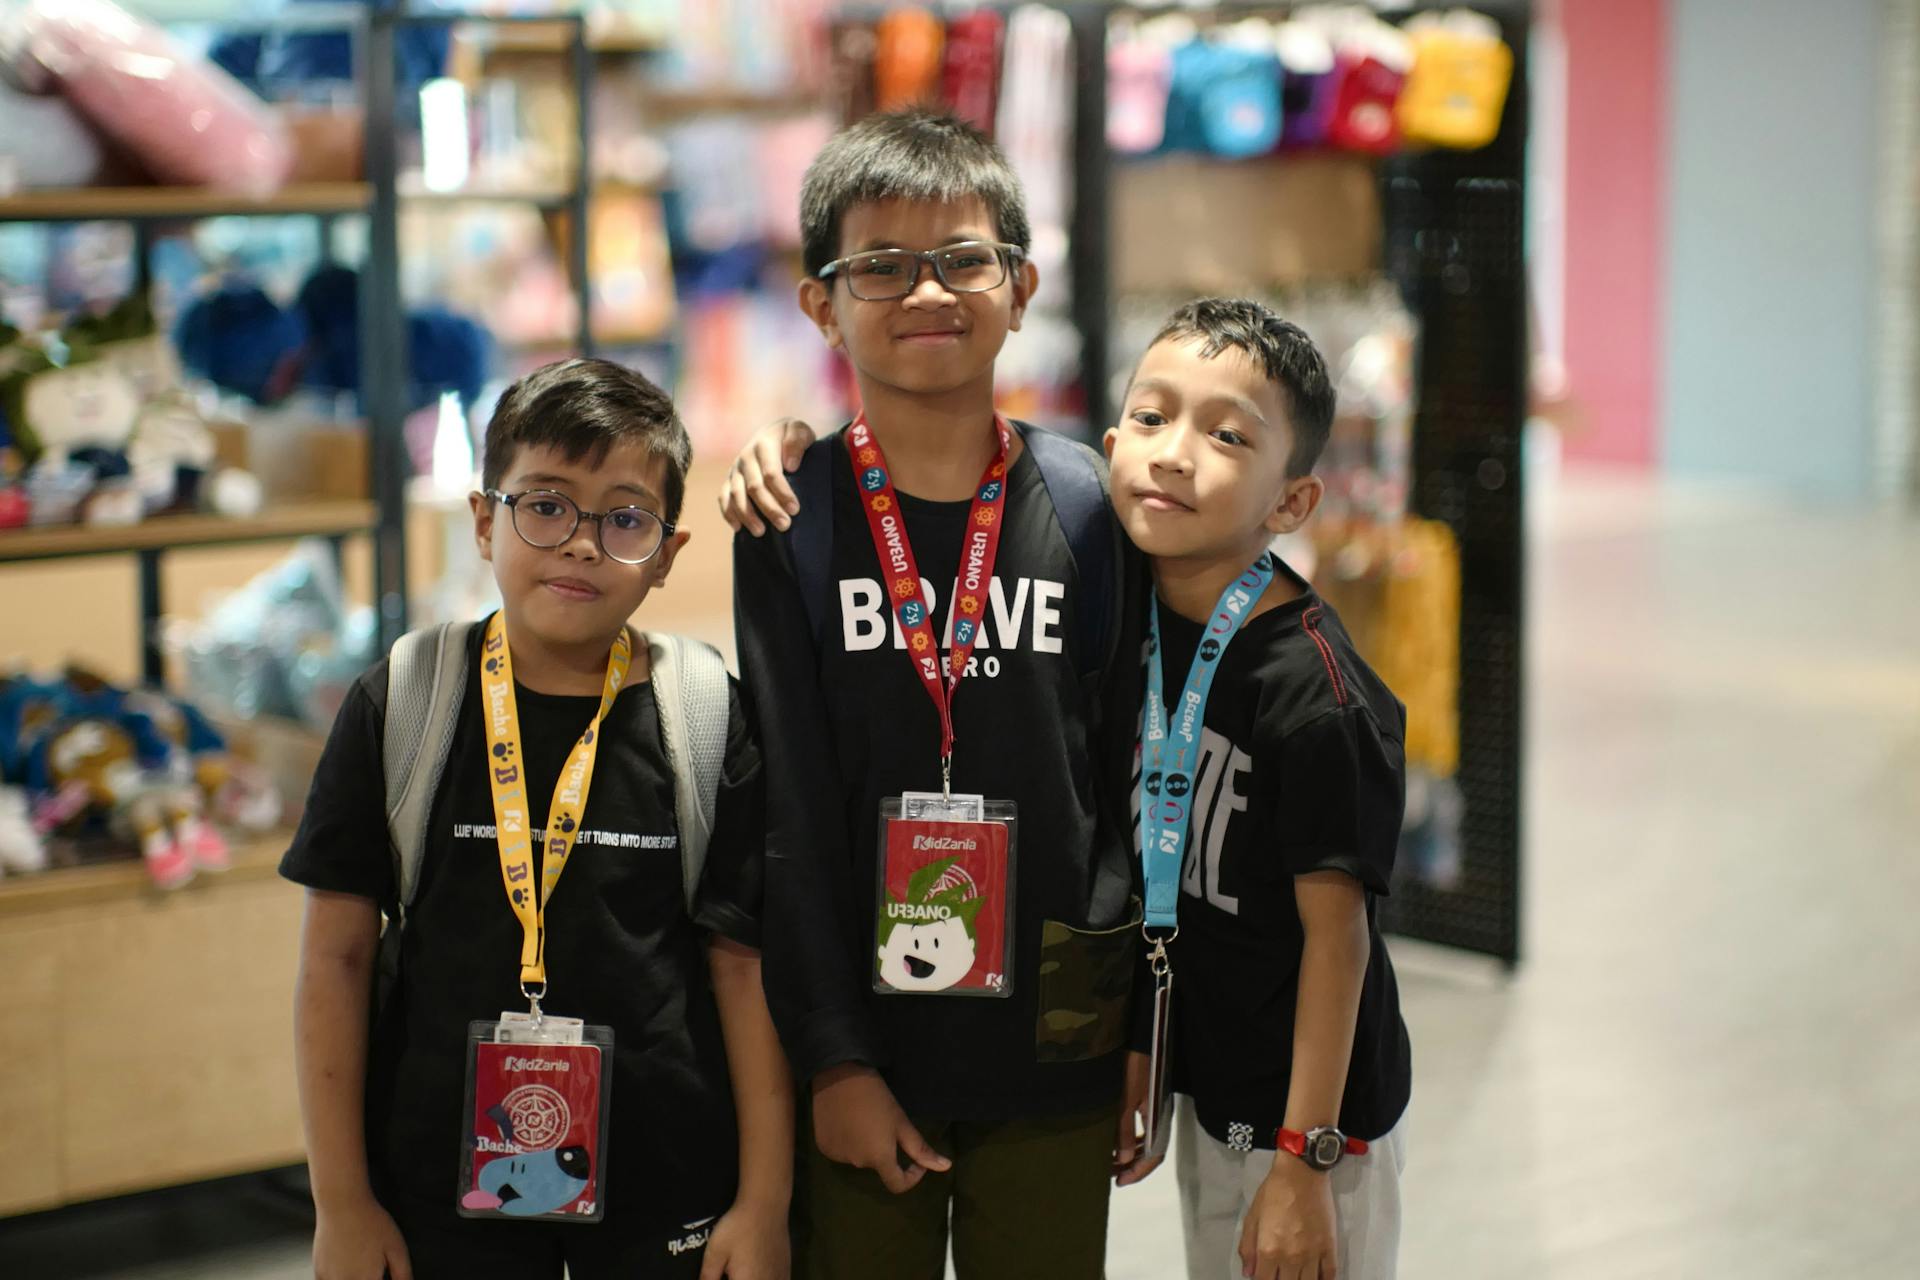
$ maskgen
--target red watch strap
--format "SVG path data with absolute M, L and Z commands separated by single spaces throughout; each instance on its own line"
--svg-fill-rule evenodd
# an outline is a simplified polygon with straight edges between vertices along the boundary
M 1304 1156 L 1306 1141 L 1306 1133 L 1281 1127 L 1276 1132 L 1276 1147 L 1298 1157 Z M 1365 1141 L 1350 1137 L 1344 1137 L 1344 1153 L 1351 1155 L 1363 1155 L 1369 1150 L 1369 1144 Z

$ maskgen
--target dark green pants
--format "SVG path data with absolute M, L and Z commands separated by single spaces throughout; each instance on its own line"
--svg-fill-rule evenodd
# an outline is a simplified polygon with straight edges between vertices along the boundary
M 809 1132 L 801 1132 L 796 1180 L 794 1280 L 943 1280 L 950 1227 L 958 1280 L 1100 1280 L 1103 1276 L 1112 1154 L 1118 1118 L 1117 1105 L 1094 1113 L 992 1124 L 915 1121 L 930 1144 L 954 1161 L 950 1172 L 927 1174 L 914 1189 L 898 1197 L 888 1191 L 874 1172 L 832 1162 L 820 1153 Z

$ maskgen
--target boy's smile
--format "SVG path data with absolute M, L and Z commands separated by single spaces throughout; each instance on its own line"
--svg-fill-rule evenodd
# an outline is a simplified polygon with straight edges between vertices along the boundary
M 1320 485 L 1312 476 L 1288 477 L 1294 435 L 1286 392 L 1251 357 L 1234 347 L 1207 358 L 1198 340 L 1167 339 L 1153 345 L 1141 360 L 1128 390 L 1121 422 L 1106 434 L 1113 504 L 1131 540 L 1155 559 L 1227 562 L 1242 570 L 1276 535 L 1297 529 L 1317 503 Z

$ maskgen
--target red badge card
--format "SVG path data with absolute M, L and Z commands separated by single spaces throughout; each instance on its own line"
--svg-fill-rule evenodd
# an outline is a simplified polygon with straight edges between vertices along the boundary
M 503 1043 L 494 1039 L 493 1024 L 476 1022 L 470 1044 L 470 1071 L 464 1157 L 458 1208 L 461 1216 L 593 1222 L 603 1217 L 601 1183 L 606 1131 L 607 1058 L 600 1043 Z
M 959 820 L 946 817 L 906 817 L 896 799 L 883 804 L 880 883 L 877 894 L 874 989 L 880 993 L 1003 997 L 1012 994 L 1012 952 L 1014 827 L 1010 805 L 988 805 L 983 819 Z

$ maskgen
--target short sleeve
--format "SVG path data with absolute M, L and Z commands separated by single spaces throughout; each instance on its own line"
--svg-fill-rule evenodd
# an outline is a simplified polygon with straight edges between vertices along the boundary
M 384 679 L 384 664 L 368 676 L 355 682 L 343 703 L 314 774 L 302 820 L 278 870 L 283 877 L 312 889 L 353 894 L 389 905 L 394 899 L 392 855 L 385 819 L 385 785 L 381 754 L 382 714 L 367 689 L 368 679 Z
M 1386 736 L 1370 712 L 1356 707 L 1326 714 L 1288 735 L 1282 746 L 1280 843 L 1287 869 L 1295 876 L 1326 870 L 1344 871 L 1375 894 L 1387 894 L 1404 813 L 1404 748 L 1399 740 Z
M 764 891 L 765 825 L 764 781 L 760 755 L 751 717 L 736 682 L 730 680 L 728 729 L 722 775 L 716 798 L 714 826 L 696 899 L 695 921 L 699 926 L 750 947 L 760 947 L 760 924 Z

